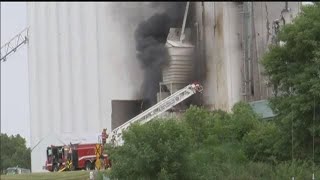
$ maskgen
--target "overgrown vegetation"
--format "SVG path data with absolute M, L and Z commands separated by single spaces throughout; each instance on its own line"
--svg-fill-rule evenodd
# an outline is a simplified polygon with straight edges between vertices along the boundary
M 312 6 L 303 7 L 302 14 L 295 19 L 293 24 L 284 25 L 277 39 L 286 42 L 285 46 L 272 45 L 269 52 L 264 56 L 262 62 L 276 92 L 276 96 L 270 100 L 273 110 L 278 116 L 271 121 L 262 120 L 251 108 L 248 104 L 241 102 L 235 105 L 230 113 L 220 111 L 210 112 L 202 108 L 190 107 L 181 119 L 170 119 L 154 121 L 144 125 L 133 125 L 124 135 L 125 145 L 109 150 L 110 157 L 113 163 L 111 177 L 121 179 L 243 179 L 247 180 L 254 179 L 288 179 L 293 176 L 297 179 L 311 179 L 314 171 L 315 177 L 320 178 L 320 169 L 319 165 L 320 155 L 320 109 L 319 105 L 320 101 L 320 2 Z M 315 160 L 317 164 L 313 164 L 312 152 L 313 148 L 313 136 L 315 148 Z M 293 147 L 292 143 L 292 133 L 293 135 Z
M 291 150 L 291 129 L 293 133 L 294 147 L 293 145 L 294 158 L 303 159 L 308 159 L 312 158 L 313 140 L 313 135 L 315 138 L 316 152 L 316 161 L 320 162 L 320 121 L 319 117 L 320 113 L 320 26 L 320 3 L 316 1 L 315 5 L 303 7 L 302 12 L 293 22 L 293 24 L 288 24 L 283 27 L 277 37 L 278 41 L 282 41 L 286 43 L 284 46 L 276 45 L 272 45 L 269 52 L 265 54 L 262 63 L 265 68 L 271 84 L 274 88 L 277 95 L 271 99 L 271 104 L 274 110 L 278 115 L 276 122 L 281 135 L 276 148 L 277 153 L 284 159 L 290 158 L 291 153 L 286 153 Z M 313 122 L 314 116 L 316 120 Z
M 2 180 L 88 180 L 89 178 L 89 172 L 87 171 L 67 171 L 63 172 L 53 172 L 47 173 L 49 172 L 39 173 L 20 174 L 10 175 L 1 175 L 0 178 Z M 98 178 L 103 179 L 103 176 L 100 177 L 97 175 Z M 101 173 L 104 171 L 100 171 Z
M 278 142 L 281 137 L 280 128 L 272 121 L 264 121 L 252 111 L 251 107 L 247 103 L 240 102 L 234 106 L 233 113 L 227 113 L 219 111 L 215 112 L 210 112 L 198 107 L 192 107 L 188 109 L 183 118 L 179 120 L 171 119 L 165 119 L 154 121 L 144 125 L 132 125 L 124 135 L 125 144 L 110 151 L 110 157 L 113 162 L 111 177 L 122 179 L 284 179 L 289 178 L 294 175 L 297 178 L 305 179 L 312 176 L 312 164 L 309 160 L 301 161 L 292 161 L 278 153 Z M 320 177 L 320 168 L 317 166 L 315 170 Z M 290 151 L 282 153 L 290 153 Z

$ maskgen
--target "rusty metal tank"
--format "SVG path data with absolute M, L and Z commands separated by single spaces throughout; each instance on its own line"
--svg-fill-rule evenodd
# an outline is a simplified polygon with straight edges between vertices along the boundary
M 190 77 L 192 72 L 194 48 L 190 41 L 191 30 L 188 28 L 185 29 L 185 39 L 182 41 L 180 41 L 181 28 L 170 28 L 167 40 L 166 45 L 165 45 L 168 50 L 169 56 L 170 56 L 168 65 L 163 69 L 163 84 L 166 85 L 170 92 L 173 93 L 190 83 Z

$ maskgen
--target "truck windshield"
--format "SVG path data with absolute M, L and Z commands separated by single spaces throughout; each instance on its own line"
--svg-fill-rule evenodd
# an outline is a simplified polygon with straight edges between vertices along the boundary
M 47 150 L 47 155 L 50 156 L 52 155 L 52 150 L 53 149 L 49 148 Z

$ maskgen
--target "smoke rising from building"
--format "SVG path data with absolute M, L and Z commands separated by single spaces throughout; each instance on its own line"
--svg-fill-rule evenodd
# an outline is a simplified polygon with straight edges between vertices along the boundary
M 167 64 L 169 57 L 167 49 L 165 47 L 166 39 L 169 32 L 170 27 L 181 27 L 183 18 L 186 2 L 156 2 L 149 5 L 153 8 L 160 8 L 164 13 L 158 13 L 154 15 L 145 21 L 141 22 L 138 26 L 135 32 L 136 47 L 137 53 L 137 58 L 145 71 L 143 85 L 142 90 L 144 102 L 148 105 L 145 106 L 150 106 L 156 103 L 156 94 L 159 89 L 159 83 L 162 79 L 162 68 Z

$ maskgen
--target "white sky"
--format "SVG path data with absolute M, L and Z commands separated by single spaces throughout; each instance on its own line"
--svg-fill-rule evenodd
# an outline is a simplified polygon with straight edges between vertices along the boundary
M 6 62 L 1 63 L 1 133 L 6 133 L 10 135 L 14 135 L 19 134 L 27 140 L 27 147 L 30 147 L 30 127 L 29 104 L 28 74 L 27 53 L 27 47 L 25 44 L 13 54 L 8 57 Z M 27 26 L 26 9 L 26 2 L 1 2 L 1 46 L 4 44 L 21 31 Z

